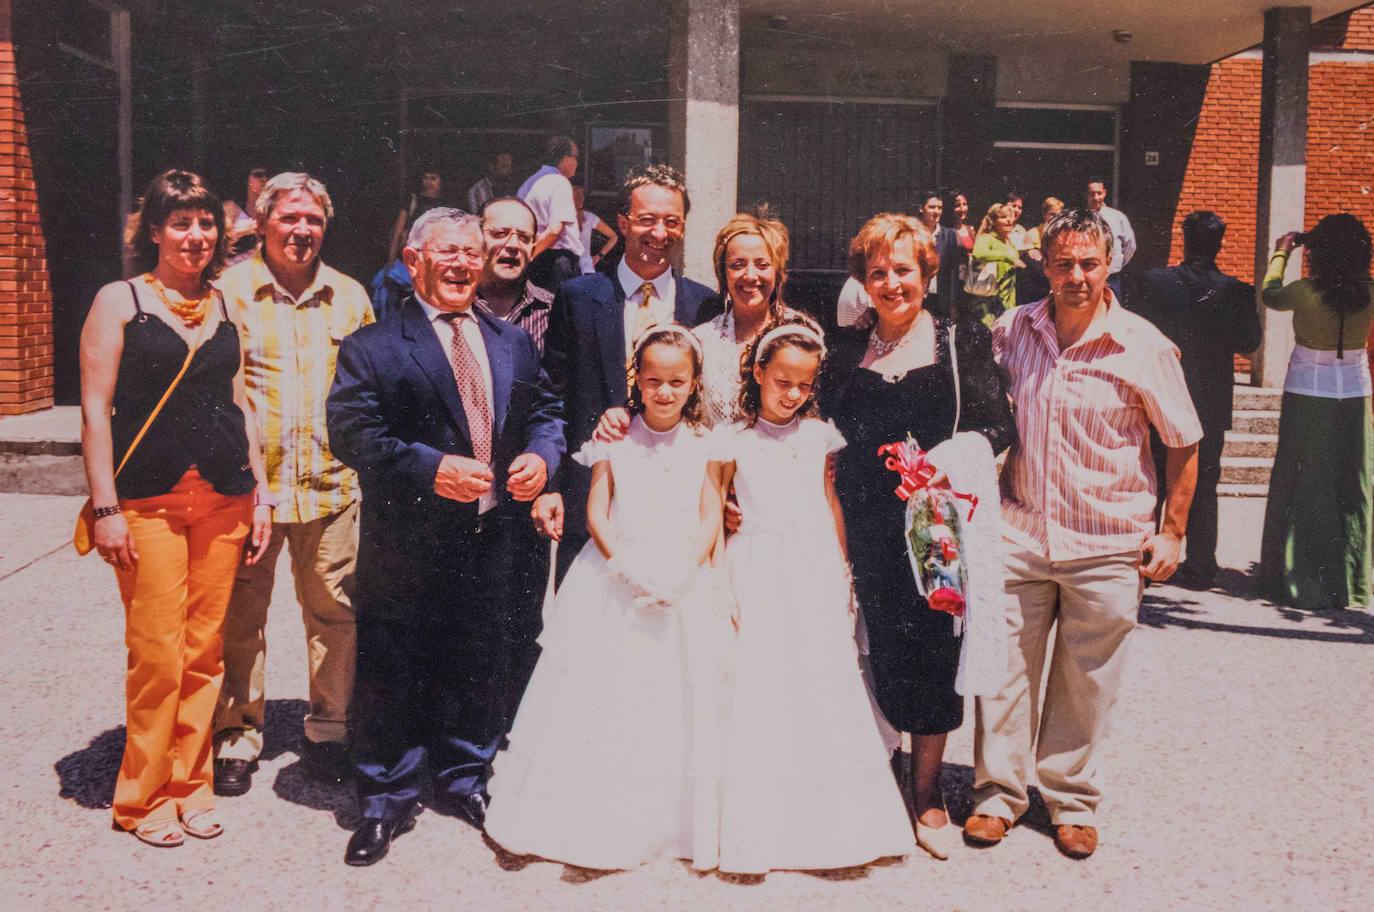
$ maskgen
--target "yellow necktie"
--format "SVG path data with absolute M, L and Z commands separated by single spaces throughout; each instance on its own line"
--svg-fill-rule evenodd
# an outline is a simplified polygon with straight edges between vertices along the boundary
M 635 315 L 634 330 L 632 334 L 632 345 L 655 322 L 653 316 L 652 305 L 655 289 L 653 283 L 646 281 L 638 288 L 641 295 L 641 301 Z

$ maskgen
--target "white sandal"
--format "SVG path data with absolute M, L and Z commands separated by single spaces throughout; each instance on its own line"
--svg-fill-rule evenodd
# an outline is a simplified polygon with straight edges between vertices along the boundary
M 215 817 L 214 809 L 210 808 L 188 810 L 181 815 L 181 826 L 186 834 L 201 839 L 212 839 L 222 834 L 224 830 L 223 825 Z
M 161 818 L 156 820 L 144 822 L 131 830 L 134 836 L 146 844 L 157 847 L 173 847 L 181 845 L 184 841 L 184 832 L 176 819 L 170 818 Z
M 960 841 L 961 830 L 950 822 L 936 828 L 922 823 L 918 817 L 915 821 L 915 832 L 917 844 L 938 860 L 947 860 Z

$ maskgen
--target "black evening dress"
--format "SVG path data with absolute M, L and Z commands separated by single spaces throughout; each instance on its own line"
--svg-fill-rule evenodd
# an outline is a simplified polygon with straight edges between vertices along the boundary
M 871 665 L 878 704 L 893 727 L 919 735 L 941 734 L 959 728 L 963 718 L 963 698 L 953 690 L 961 645 L 949 614 L 930 608 L 918 592 L 904 544 L 905 504 L 894 492 L 901 479 L 885 466 L 877 448 L 912 436 L 927 451 L 953 436 L 956 414 L 955 383 L 960 383 L 959 430 L 983 433 L 997 453 L 1009 447 L 1015 432 L 1002 376 L 993 359 L 989 329 L 974 321 L 960 321 L 955 331 L 958 379 L 949 345 L 950 323 L 935 318 L 937 362 L 892 379 L 860 366 L 868 344 L 868 333 L 845 328 L 833 333 L 820 391 L 823 415 L 833 420 L 849 444 L 838 453 L 835 484 L 844 517 L 856 591 L 867 625 Z

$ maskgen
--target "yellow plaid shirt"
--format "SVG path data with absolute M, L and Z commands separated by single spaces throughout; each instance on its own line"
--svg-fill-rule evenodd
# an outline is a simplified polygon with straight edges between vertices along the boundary
M 247 398 L 253 412 L 263 450 L 269 486 L 278 500 L 274 522 L 307 522 L 342 511 L 359 497 L 358 476 L 335 458 L 329 450 L 325 408 L 341 340 L 361 326 L 375 321 L 369 298 L 361 284 L 320 262 L 312 285 L 295 300 L 275 280 L 260 253 L 225 270 L 217 282 L 239 327 Z

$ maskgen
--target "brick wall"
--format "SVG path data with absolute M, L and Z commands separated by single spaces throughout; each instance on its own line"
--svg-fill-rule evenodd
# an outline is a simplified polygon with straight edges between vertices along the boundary
M 1253 272 L 1258 160 L 1258 136 L 1260 105 L 1261 61 L 1249 59 L 1228 59 L 1211 66 L 1182 185 L 1174 208 L 1168 263 L 1178 262 L 1182 256 L 1181 224 L 1184 216 L 1197 209 L 1211 209 L 1221 215 L 1229 225 L 1219 264 L 1221 270 L 1244 277 Z
M 18 88 L 11 35 L 11 0 L 0 0 L 0 415 L 25 413 L 53 406 L 53 366 L 52 301 L 22 107 Z
M 1306 200 L 1307 228 L 1323 215 L 1346 210 L 1360 218 L 1366 226 L 1374 226 L 1374 62 L 1354 63 L 1321 62 L 1311 67 L 1309 81 L 1309 113 L 1307 193 Z
M 1330 50 L 1374 50 L 1374 6 L 1366 5 L 1365 7 L 1332 17 L 1313 24 L 1311 35 L 1311 45 L 1313 49 Z
M 1261 60 L 1234 57 L 1212 65 L 1181 191 L 1174 211 L 1170 263 L 1182 258 L 1181 222 L 1193 209 L 1210 208 L 1224 215 L 1230 228 L 1219 264 L 1223 270 L 1247 277 L 1253 270 L 1254 210 L 1257 187 L 1259 106 Z M 1339 62 L 1321 61 L 1310 66 L 1306 198 L 1304 228 L 1310 228 L 1322 215 L 1343 211 L 1352 212 L 1368 226 L 1374 226 L 1374 61 Z M 1374 51 L 1374 5 L 1313 24 L 1312 50 Z

